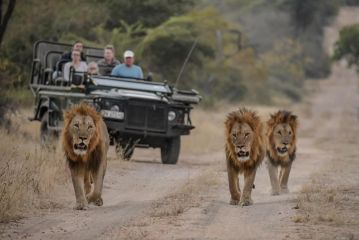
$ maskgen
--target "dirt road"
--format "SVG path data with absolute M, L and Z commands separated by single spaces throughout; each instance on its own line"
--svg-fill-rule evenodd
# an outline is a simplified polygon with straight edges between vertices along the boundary
M 311 86 L 312 96 L 303 103 L 290 109 L 299 116 L 300 126 L 297 158 L 293 166 L 289 182 L 290 193 L 278 196 L 269 196 L 269 177 L 264 164 L 259 168 L 253 192 L 254 205 L 247 207 L 229 206 L 229 194 L 225 169 L 224 154 L 220 148 L 204 154 L 189 154 L 184 150 L 177 166 L 160 165 L 158 151 L 137 151 L 132 162 L 110 161 L 105 179 L 104 194 L 104 206 L 100 207 L 91 206 L 87 211 L 73 211 L 74 197 L 72 187 L 67 183 L 59 195 L 62 205 L 50 211 L 42 211 L 34 216 L 30 216 L 19 221 L 1 225 L 1 239 L 212 239 L 294 239 L 323 237 L 325 239 L 359 239 L 358 222 L 352 221 L 350 225 L 335 226 L 336 231 L 332 232 L 320 225 L 309 227 L 304 223 L 296 223 L 298 198 L 303 187 L 315 176 L 327 173 L 331 180 L 337 181 L 336 186 L 340 187 L 348 169 L 358 169 L 356 158 L 346 158 L 343 150 L 356 149 L 359 137 L 353 136 L 353 132 L 359 132 L 358 121 L 359 98 L 358 93 L 358 78 L 357 74 L 341 65 L 333 66 L 332 76 L 327 80 Z M 340 176 L 336 177 L 329 172 L 327 167 L 337 159 L 341 159 L 342 168 Z M 275 108 L 253 107 L 264 115 Z M 358 206 L 352 201 L 351 213 L 356 217 L 359 213 Z M 333 136 L 346 136 L 351 134 L 353 138 L 349 141 L 339 141 L 343 138 Z M 355 184 L 358 178 L 353 177 L 350 183 Z M 223 132 L 222 125 L 218 125 L 218 131 Z M 110 158 L 114 157 L 113 149 L 111 149 Z M 223 145 L 222 139 L 217 139 L 218 143 Z M 200 123 L 197 131 L 201 131 Z M 196 147 L 196 143 L 192 143 L 192 147 Z M 358 188 L 354 195 L 358 195 Z

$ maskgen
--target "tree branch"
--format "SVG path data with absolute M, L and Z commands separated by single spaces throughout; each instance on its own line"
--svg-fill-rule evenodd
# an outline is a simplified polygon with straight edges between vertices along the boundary
M 7 9 L 3 18 L 1 19 L 0 20 L 0 45 L 1 45 L 3 38 L 5 32 L 7 27 L 8 22 L 12 14 L 16 4 L 16 0 L 9 0 L 8 4 Z M 0 1 L 0 10 L 2 10 L 3 1 L 1 0 Z

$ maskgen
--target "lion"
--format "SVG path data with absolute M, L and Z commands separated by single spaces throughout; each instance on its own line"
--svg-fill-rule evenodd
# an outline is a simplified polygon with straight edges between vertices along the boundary
M 81 210 L 86 210 L 88 207 L 88 203 L 93 203 L 98 206 L 103 206 L 103 201 L 101 195 L 102 194 L 103 182 L 107 164 L 107 154 L 109 146 L 109 135 L 105 124 L 100 114 L 92 107 L 84 102 L 79 103 L 64 113 L 64 127 L 62 133 L 62 143 L 64 152 L 70 169 L 76 200 L 76 204 L 74 209 Z M 95 184 L 91 193 L 91 182 Z
M 255 112 L 248 110 L 245 108 L 240 108 L 239 110 L 229 113 L 225 122 L 225 135 L 226 139 L 225 148 L 228 177 L 230 196 L 231 194 L 230 205 L 237 205 L 246 206 L 254 204 L 251 198 L 252 187 L 254 187 L 254 182 L 257 169 L 263 160 L 265 155 L 265 149 L 263 131 L 263 125 L 260 119 Z M 244 185 L 242 194 L 241 195 L 238 175 L 244 173 Z
M 269 120 L 267 122 L 267 129 L 266 133 L 267 145 L 267 150 L 266 152 L 268 159 L 266 163 L 268 169 L 271 185 L 271 195 L 279 195 L 280 192 L 285 193 L 289 193 L 288 184 L 289 174 L 290 174 L 292 163 L 295 159 L 296 155 L 296 135 L 298 122 L 297 117 L 290 112 L 283 110 L 271 115 Z M 278 169 L 280 166 L 280 171 L 278 176 Z

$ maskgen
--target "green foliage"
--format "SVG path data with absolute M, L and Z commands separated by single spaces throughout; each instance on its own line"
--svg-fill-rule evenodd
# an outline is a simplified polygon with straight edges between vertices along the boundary
M 215 42 L 215 31 L 226 26 L 223 19 L 221 19 L 214 9 L 205 9 L 205 10 L 193 12 L 187 15 L 177 17 L 173 17 L 163 24 L 156 28 L 149 31 L 147 36 L 143 39 L 142 46 L 142 55 L 148 68 L 152 71 L 161 75 L 172 82 L 174 81 L 187 55 L 195 41 L 198 41 L 195 49 L 190 57 L 190 62 L 187 64 L 194 68 L 201 68 L 206 59 L 214 56 L 214 47 L 211 42 Z M 182 79 L 192 82 L 191 79 Z
M 105 26 L 109 29 L 116 28 L 121 26 L 121 20 L 125 21 L 129 25 L 137 24 L 139 23 L 146 27 L 155 27 L 159 25 L 171 17 L 176 15 L 183 14 L 187 10 L 194 5 L 195 0 L 130 0 L 132 1 L 124 0 L 106 0 L 105 3 L 108 9 L 109 13 L 109 17 Z
M 348 62 L 348 66 L 355 65 L 359 68 L 359 24 L 348 26 L 347 26 L 341 29 L 339 35 L 339 39 L 335 44 L 335 48 L 334 52 L 333 59 L 337 61 L 343 58 L 345 58 Z
M 320 78 L 329 74 L 330 62 L 322 47 L 323 29 L 337 13 L 340 0 L 327 1 L 322 0 L 203 0 L 199 2 L 192 0 L 103 0 L 66 0 L 62 1 L 48 0 L 18 1 L 0 53 L 0 79 L 8 79 L 5 85 L 0 85 L 2 89 L 10 87 L 18 89 L 26 84 L 32 59 L 32 47 L 36 40 L 47 40 L 71 43 L 79 39 L 89 46 L 101 47 L 112 43 L 116 49 L 117 58 L 121 59 L 124 50 L 131 49 L 136 53 L 136 63 L 142 66 L 144 73 L 152 72 L 156 81 L 168 80 L 172 85 L 176 80 L 179 72 L 192 46 L 196 41 L 196 46 L 190 57 L 177 88 L 196 88 L 204 97 L 204 101 L 209 105 L 217 100 L 238 101 L 244 100 L 265 103 L 269 103 L 279 96 L 295 101 L 300 100 L 303 90 L 303 81 L 307 76 Z M 8 97 L 14 98 L 19 95 L 21 99 L 26 99 L 26 94 L 18 94 L 23 91 L 13 91 Z M 348 4 L 357 0 L 345 0 Z M 345 52 L 342 46 L 340 51 Z
M 287 97 L 294 101 L 299 101 L 301 98 L 304 81 L 304 75 L 303 60 L 301 56 L 302 52 L 302 48 L 299 43 L 291 39 L 287 39 L 280 42 L 275 46 L 273 50 L 267 53 L 262 56 L 262 60 L 267 69 L 269 77 L 267 84 L 271 88 L 278 94 L 283 94 Z

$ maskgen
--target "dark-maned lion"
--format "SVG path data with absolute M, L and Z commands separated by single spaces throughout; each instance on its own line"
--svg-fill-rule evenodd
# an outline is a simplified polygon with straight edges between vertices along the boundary
M 298 122 L 297 121 L 297 117 L 290 112 L 286 111 L 278 111 L 277 113 L 273 114 L 267 122 L 267 129 L 266 133 L 267 141 L 267 155 L 268 159 L 266 162 L 270 178 L 271 186 L 272 187 L 271 192 L 272 195 L 278 195 L 280 192 L 285 193 L 289 192 L 288 187 L 288 181 L 292 163 L 296 156 L 296 135 Z M 278 169 L 280 166 L 280 171 L 278 175 Z
M 95 109 L 87 104 L 83 102 L 78 105 L 73 106 L 72 108 L 64 113 L 64 128 L 62 134 L 62 144 L 68 163 L 70 170 L 76 198 L 76 204 L 75 209 L 82 210 L 88 209 L 87 208 L 88 203 L 92 202 L 96 205 L 100 206 L 104 203 L 101 196 L 102 192 L 103 182 L 107 164 L 107 154 L 109 146 L 109 137 L 106 126 L 101 116 L 97 113 Z M 91 193 L 91 180 L 93 180 L 94 188 Z
M 263 139 L 263 125 L 256 113 L 245 108 L 242 108 L 237 111 L 229 113 L 225 122 L 225 132 L 226 142 L 225 147 L 227 168 L 228 174 L 229 188 L 231 196 L 230 204 L 245 206 L 253 204 L 251 197 L 251 193 L 254 182 L 257 169 L 265 155 L 265 149 Z M 239 180 L 238 177 L 239 173 L 244 174 L 244 185 L 242 195 L 240 191 Z

